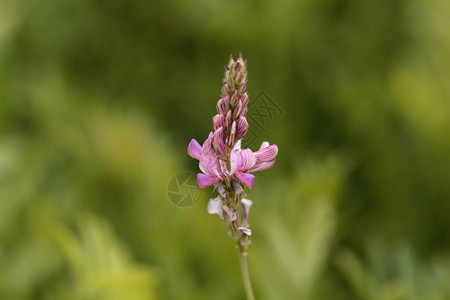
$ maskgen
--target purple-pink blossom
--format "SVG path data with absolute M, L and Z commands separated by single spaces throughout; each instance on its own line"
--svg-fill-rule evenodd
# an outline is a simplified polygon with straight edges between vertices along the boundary
M 188 147 L 188 154 L 193 158 L 199 160 L 199 166 L 202 173 L 197 174 L 198 186 L 201 188 L 205 188 L 214 184 L 222 181 L 226 178 L 230 179 L 237 178 L 242 184 L 251 189 L 253 188 L 255 179 L 252 173 L 262 171 L 269 168 L 274 164 L 278 151 L 277 145 L 273 144 L 271 145 L 267 142 L 263 142 L 259 150 L 253 153 L 250 149 L 241 149 L 239 141 L 230 153 L 230 165 L 229 169 L 218 157 L 211 146 L 211 140 L 214 134 L 211 132 L 202 147 L 195 139 L 192 139 Z
M 221 90 L 221 97 L 216 104 L 217 114 L 212 118 L 214 131 L 209 134 L 202 146 L 193 138 L 189 144 L 188 154 L 199 161 L 199 167 L 201 171 L 197 176 L 198 185 L 201 189 L 213 185 L 218 185 L 223 182 L 228 183 L 234 180 L 251 189 L 253 188 L 255 180 L 253 173 L 265 170 L 273 165 L 278 152 L 278 146 L 263 141 L 259 150 L 254 152 L 249 149 L 241 149 L 241 141 L 248 131 L 249 125 L 246 118 L 248 109 L 249 97 L 247 93 L 247 71 L 246 62 L 241 57 L 235 62 L 231 57 L 228 68 L 225 72 L 225 81 Z

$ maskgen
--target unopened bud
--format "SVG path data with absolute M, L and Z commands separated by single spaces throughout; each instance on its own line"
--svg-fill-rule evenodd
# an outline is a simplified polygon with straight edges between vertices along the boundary
M 236 138 L 236 121 L 233 121 L 231 127 L 231 129 L 227 146 L 231 148 L 234 146 Z
M 232 120 L 232 114 L 231 110 L 229 110 L 225 118 L 224 125 L 224 126 L 227 130 L 231 128 Z
M 223 114 L 224 113 L 223 106 L 223 99 L 219 99 L 216 105 L 216 109 L 219 114 Z
M 253 204 L 251 200 L 245 198 L 241 200 L 241 205 L 243 209 L 243 216 L 242 214 L 243 221 L 245 220 L 244 224 L 245 224 L 247 220 L 249 215 L 250 209 L 252 205 Z
M 246 80 L 242 80 L 240 84 L 239 90 L 239 94 L 242 96 L 247 90 L 247 82 Z
M 229 63 L 228 64 L 228 68 L 232 68 L 231 67 L 235 62 L 232 55 L 230 55 Z
M 228 95 L 228 91 L 229 87 L 228 84 L 224 84 L 222 87 L 221 92 L 221 96 L 224 97 L 227 95 Z
M 235 65 L 233 64 L 230 69 L 229 74 L 231 78 L 234 78 L 236 74 Z
M 241 116 L 237 121 L 236 126 L 236 139 L 238 140 L 242 138 L 247 133 L 249 125 L 245 117 Z
M 241 81 L 243 77 L 243 75 L 240 69 L 236 74 L 235 78 L 236 82 L 241 82 Z
M 228 83 L 228 93 L 232 93 L 235 89 L 235 83 L 234 78 L 230 78 L 229 82 Z
M 235 90 L 233 95 L 232 96 L 230 101 L 231 107 L 235 108 L 234 107 L 238 104 L 239 99 L 237 90 Z
M 224 83 L 228 82 L 230 76 L 229 72 L 230 73 L 228 70 L 225 70 L 225 72 Z
M 244 64 L 244 61 L 242 53 L 239 53 L 238 61 L 243 64 Z
M 232 117 L 234 118 L 232 119 L 238 119 L 238 118 L 240 115 L 243 107 L 242 102 L 243 101 L 239 100 L 238 105 L 234 108 Z
M 251 233 L 251 229 L 241 226 L 241 227 L 236 228 L 241 231 L 244 235 L 249 236 L 251 236 L 252 232 Z
M 242 103 L 242 105 L 244 108 L 248 106 L 249 101 L 249 97 L 247 93 L 244 93 L 240 99 L 240 100 Z
M 246 116 L 248 111 L 248 107 L 247 107 L 243 108 L 243 109 L 240 115 L 241 116 L 245 117 Z
M 232 184 L 234 191 L 235 194 L 237 195 L 241 194 L 244 190 L 242 187 L 237 181 L 233 180 L 232 179 Z
M 234 68 L 236 72 L 236 73 L 240 71 L 242 64 L 241 64 L 238 62 L 237 61 L 234 67 Z
M 230 109 L 230 96 L 228 95 L 224 98 L 223 99 L 223 106 L 224 112 L 223 112 L 224 114 L 228 112 Z
M 213 117 L 213 125 L 215 130 L 217 130 L 219 128 L 224 126 L 225 116 L 224 114 L 218 114 Z

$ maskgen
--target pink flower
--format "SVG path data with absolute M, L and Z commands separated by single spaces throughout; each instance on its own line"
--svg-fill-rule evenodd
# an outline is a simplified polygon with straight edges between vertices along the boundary
M 214 184 L 222 180 L 224 176 L 221 176 L 221 164 L 218 158 L 214 153 L 211 146 L 211 142 L 213 135 L 211 131 L 209 136 L 202 146 L 194 139 L 192 139 L 188 147 L 188 154 L 195 159 L 199 160 L 199 167 L 202 172 L 197 175 L 197 179 L 199 188 L 205 188 Z
M 224 189 L 223 182 L 237 186 L 242 190 L 242 185 L 252 189 L 254 185 L 255 178 L 252 173 L 265 170 L 273 165 L 278 152 L 278 146 L 263 142 L 259 150 L 253 153 L 250 149 L 241 149 L 241 140 L 250 129 L 246 117 L 248 110 L 249 97 L 247 93 L 247 64 L 241 55 L 236 62 L 230 56 L 230 61 L 225 71 L 224 82 L 221 92 L 221 96 L 216 105 L 217 113 L 213 118 L 213 124 L 214 132 L 210 132 L 208 137 L 202 146 L 193 138 L 188 147 L 188 154 L 199 161 L 199 167 L 202 172 L 197 175 L 199 188 L 205 188 L 214 184 L 219 191 Z
M 251 189 L 253 188 L 255 179 L 253 174 L 250 173 L 262 171 L 269 168 L 274 164 L 276 156 L 278 153 L 278 149 L 277 145 L 273 144 L 271 145 L 267 142 L 263 142 L 259 150 L 253 153 L 250 149 L 240 149 L 240 143 L 239 141 L 235 148 L 232 152 L 230 157 L 231 163 L 231 174 L 233 174 L 246 186 Z
M 226 177 L 230 178 L 234 175 L 242 184 L 251 189 L 253 188 L 255 178 L 252 172 L 259 172 L 271 167 L 274 163 L 278 152 L 278 147 L 274 144 L 271 145 L 267 142 L 263 142 L 259 150 L 253 153 L 250 149 L 241 149 L 240 140 L 235 146 L 231 152 L 230 159 L 230 170 L 228 170 L 226 164 L 220 159 L 211 146 L 211 142 L 214 136 L 212 132 L 202 146 L 193 138 L 188 147 L 188 154 L 199 161 L 199 167 L 202 172 L 197 175 L 198 185 L 201 188 L 205 188 L 219 182 L 223 181 Z

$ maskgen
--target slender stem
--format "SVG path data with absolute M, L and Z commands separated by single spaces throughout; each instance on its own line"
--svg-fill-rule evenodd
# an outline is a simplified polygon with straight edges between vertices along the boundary
M 241 245 L 238 245 L 240 262 L 242 277 L 243 282 L 246 295 L 248 300 L 255 300 L 249 275 L 248 266 L 246 256 L 246 252 Z

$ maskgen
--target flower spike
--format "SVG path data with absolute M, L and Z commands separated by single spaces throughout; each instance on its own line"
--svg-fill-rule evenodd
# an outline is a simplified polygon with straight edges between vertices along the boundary
M 263 142 L 259 150 L 254 152 L 249 149 L 241 149 L 241 141 L 250 129 L 246 117 L 248 111 L 249 99 L 247 92 L 247 62 L 240 53 L 238 59 L 234 60 L 231 55 L 228 63 L 225 67 L 223 83 L 221 90 L 221 96 L 216 105 L 217 114 L 212 118 L 214 131 L 210 132 L 202 147 L 194 138 L 190 141 L 187 151 L 189 156 L 199 161 L 199 167 L 201 171 L 197 176 L 198 187 L 202 189 L 213 185 L 218 193 L 217 197 L 209 201 L 207 209 L 210 214 L 217 214 L 230 229 L 230 233 L 237 244 L 242 261 L 245 261 L 248 247 L 252 233 L 248 222 L 249 212 L 253 202 L 245 198 L 245 188 L 253 189 L 255 184 L 255 176 L 251 173 L 262 171 L 273 166 L 278 152 L 277 145 Z M 243 278 L 248 299 L 254 299 L 249 278 Z M 248 276 L 248 271 L 242 272 Z M 246 262 L 242 267 L 247 268 Z

